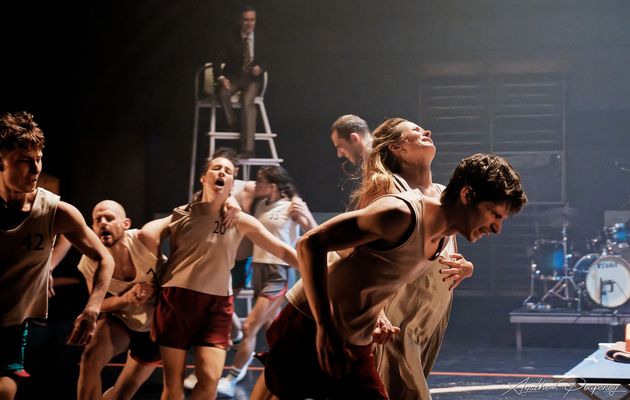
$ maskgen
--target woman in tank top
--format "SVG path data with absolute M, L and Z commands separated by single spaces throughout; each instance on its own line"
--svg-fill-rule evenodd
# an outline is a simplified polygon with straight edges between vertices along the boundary
M 234 357 L 233 366 L 225 377 L 219 382 L 218 393 L 227 396 L 234 396 L 236 383 L 244 377 L 247 367 L 252 360 L 258 331 L 269 324 L 277 314 L 284 301 L 284 295 L 289 287 L 295 282 L 294 272 L 278 258 L 258 246 L 254 246 L 252 259 L 254 295 L 256 299 L 255 305 L 243 325 L 244 336 Z M 286 170 L 279 166 L 265 166 L 257 172 L 255 195 L 256 199 L 254 215 L 272 234 L 293 248 L 300 234 L 308 231 L 317 225 L 307 205 L 298 197 L 292 179 Z
M 473 265 L 457 252 L 456 236 L 452 235 L 427 273 L 406 284 L 390 298 L 377 324 L 375 339 L 380 345 L 374 347 L 378 372 L 390 397 L 396 399 L 431 399 L 426 379 L 436 359 L 449 320 L 452 301 L 452 291 L 463 279 L 472 275 Z M 372 133 L 375 146 L 384 150 L 370 154 L 366 161 L 365 171 L 370 171 L 363 177 L 365 183 L 354 196 L 363 208 L 383 194 L 396 193 L 417 189 L 426 197 L 439 199 L 444 187 L 432 182 L 431 164 L 437 150 L 431 139 L 432 133 L 409 121 L 399 118 L 393 118 L 387 120 Z M 455 269 L 450 274 L 444 275 L 440 271 L 446 268 Z
M 272 235 L 253 217 L 238 211 L 238 222 L 229 228 L 223 223 L 223 208 L 233 186 L 235 166 L 228 159 L 219 157 L 209 161 L 201 177 L 202 191 L 200 200 L 175 209 L 172 215 L 156 224 L 157 234 L 170 237 L 170 253 L 161 281 L 161 290 L 156 309 L 152 332 L 159 345 L 164 369 L 164 385 L 162 398 L 184 398 L 183 379 L 186 363 L 186 353 L 189 348 L 194 347 L 195 370 L 198 381 L 191 395 L 212 398 L 216 397 L 216 388 L 224 363 L 228 345 L 233 303 L 230 271 L 241 239 L 245 236 L 289 265 L 297 266 L 295 250 Z

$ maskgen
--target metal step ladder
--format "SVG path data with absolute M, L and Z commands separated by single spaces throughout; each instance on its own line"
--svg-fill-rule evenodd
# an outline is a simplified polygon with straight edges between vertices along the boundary
M 191 199 L 197 177 L 196 172 L 197 143 L 200 133 L 203 129 L 200 125 L 199 119 L 202 109 L 208 109 L 210 113 L 210 124 L 207 134 L 209 138 L 209 144 L 208 159 L 215 152 L 217 145 L 217 140 L 237 140 L 241 137 L 239 132 L 216 131 L 217 109 L 222 107 L 215 95 L 215 86 L 216 82 L 213 75 L 212 63 L 207 63 L 196 71 L 194 83 L 195 87 L 194 114 L 194 120 L 191 163 L 189 186 L 189 195 Z M 264 72 L 261 92 L 255 98 L 254 103 L 258 110 L 264 126 L 264 132 L 255 132 L 255 141 L 266 141 L 269 147 L 270 156 L 265 158 L 246 158 L 239 160 L 243 180 L 251 180 L 251 166 L 280 165 L 283 161 L 278 155 L 274 140 L 277 134 L 272 132 L 264 103 L 264 95 L 267 89 L 268 73 Z M 238 91 L 231 99 L 233 108 L 242 108 Z

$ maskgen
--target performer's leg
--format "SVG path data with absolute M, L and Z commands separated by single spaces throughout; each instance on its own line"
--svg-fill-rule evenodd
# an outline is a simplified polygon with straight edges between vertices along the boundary
M 273 395 L 268 389 L 265 382 L 264 375 L 264 371 L 259 377 L 255 384 L 254 388 L 253 388 L 250 396 L 250 400 L 279 400 L 279 398 Z
M 213 399 L 216 397 L 217 385 L 221 375 L 226 356 L 226 350 L 215 347 L 197 346 L 195 349 L 195 371 L 198 381 L 191 395 L 191 400 L 202 399 Z
M 126 400 L 130 400 L 143 383 L 149 378 L 155 369 L 157 365 L 143 363 L 136 360 L 128 353 L 125 365 L 114 385 L 103 394 L 103 400 L 112 400 L 117 399 Z
M 2 376 L 0 379 L 0 400 L 13 400 L 16 394 L 17 390 L 17 382 L 13 378 L 6 376 Z
M 172 348 L 173 347 L 160 346 L 160 350 L 163 366 L 163 391 L 161 396 L 161 400 L 180 400 L 184 398 L 183 383 L 183 378 L 185 369 L 186 351 L 182 349 Z
M 127 331 L 117 322 L 109 318 L 100 318 L 97 323 L 97 327 L 94 336 L 83 352 L 80 363 L 80 371 L 77 386 L 78 399 L 101 399 L 102 395 L 102 390 L 101 373 L 106 364 L 116 355 L 125 351 L 128 347 L 130 342 L 130 338 Z

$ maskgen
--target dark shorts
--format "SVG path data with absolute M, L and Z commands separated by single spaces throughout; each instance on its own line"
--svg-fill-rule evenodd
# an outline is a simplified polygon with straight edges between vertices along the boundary
M 284 265 L 261 263 L 252 263 L 253 267 L 253 283 L 254 297 L 262 296 L 270 299 L 274 299 L 285 294 L 289 286 L 289 273 L 290 267 Z
M 130 339 L 129 350 L 129 355 L 138 362 L 145 364 L 157 364 L 160 360 L 159 346 L 151 338 L 150 332 L 140 332 L 129 329 L 125 323 L 114 315 L 106 314 L 101 314 L 101 318 L 105 319 L 109 324 L 115 324 L 120 328 L 124 330 Z
M 0 327 L 0 376 L 7 376 L 16 380 L 23 377 L 29 377 L 28 373 L 24 369 L 24 352 L 26 345 L 26 340 L 28 333 L 28 322 L 23 322 L 22 324 L 6 327 Z
M 232 284 L 232 288 L 235 293 L 241 289 L 246 286 L 248 280 L 251 279 L 251 257 L 243 260 L 237 260 L 231 270 Z
M 229 345 L 229 336 L 231 327 L 233 310 L 233 296 L 217 296 L 177 287 L 166 287 L 161 289 L 156 308 L 153 326 L 153 337 L 159 345 L 187 350 L 194 346 L 206 346 L 227 349 Z
M 314 321 L 289 304 L 288 304 L 275 319 L 267 332 L 267 339 L 270 349 L 265 360 L 265 379 L 268 389 L 275 395 L 283 399 L 300 399 L 311 398 L 316 400 L 323 399 L 388 399 L 386 391 L 379 377 L 376 369 L 371 345 L 361 346 L 349 345 L 348 348 L 357 360 L 352 361 L 350 373 L 340 379 L 330 378 L 319 366 L 315 346 L 316 326 Z

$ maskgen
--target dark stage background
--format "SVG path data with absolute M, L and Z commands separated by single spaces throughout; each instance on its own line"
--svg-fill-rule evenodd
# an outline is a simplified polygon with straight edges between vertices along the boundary
M 345 196 L 338 188 L 343 177 L 329 137 L 331 124 L 340 114 L 355 113 L 366 119 L 373 128 L 386 117 L 403 116 L 433 131 L 439 157 L 445 138 L 425 114 L 421 102 L 425 82 L 421 71 L 440 69 L 439 65 L 482 65 L 485 69 L 506 62 L 527 73 L 529 66 L 550 61 L 562 65 L 564 120 L 566 135 L 566 202 L 580 211 L 569 230 L 569 239 L 576 249 L 584 251 L 584 242 L 602 229 L 604 210 L 628 209 L 630 174 L 618 167 L 630 164 L 630 2 L 623 0 L 500 0 L 296 1 L 251 1 L 258 9 L 258 30 L 274 43 L 269 66 L 270 82 L 265 102 L 280 155 L 313 212 L 340 212 Z M 43 170 L 60 178 L 62 198 L 78 207 L 88 219 L 95 202 L 108 197 L 123 203 L 136 226 L 187 201 L 193 118 L 193 81 L 196 70 L 211 58 L 223 33 L 233 21 L 241 2 L 224 0 L 192 1 L 138 0 L 111 2 L 5 2 L 2 6 L 0 65 L 0 111 L 27 110 L 35 115 L 47 138 Z M 483 341 L 498 346 L 513 346 L 513 331 L 508 321 L 509 311 L 519 306 L 528 288 L 528 259 L 532 238 L 514 239 L 515 225 L 506 225 L 506 234 L 463 249 L 476 266 L 475 276 L 459 288 L 446 343 Z M 51 305 L 51 319 L 46 330 L 35 328 L 30 345 L 31 372 L 48 380 L 32 385 L 31 390 L 55 387 L 59 398 L 73 398 L 78 352 L 62 345 L 79 302 L 63 302 L 80 296 L 76 288 L 60 288 Z M 557 327 L 528 330 L 528 342 L 535 345 L 590 347 L 603 337 L 601 327 Z M 500 240 L 518 240 L 521 246 L 503 254 Z M 542 231 L 546 238 L 559 240 L 559 228 Z M 76 259 L 66 262 L 67 275 L 76 274 Z M 531 194 L 541 187 L 525 187 Z M 38 398 L 25 392 L 22 398 Z
M 566 200 L 581 213 L 568 232 L 571 243 L 579 249 L 602 228 L 604 210 L 626 209 L 630 190 L 630 174 L 618 167 L 630 164 L 630 3 L 624 0 L 579 0 L 303 1 L 251 1 L 258 9 L 257 30 L 274 43 L 269 65 L 270 82 L 265 102 L 281 156 L 313 212 L 340 212 L 346 194 L 338 190 L 343 177 L 329 137 L 331 124 L 340 114 L 353 113 L 364 117 L 373 128 L 386 117 L 403 116 L 432 130 L 440 154 L 440 131 L 426 124 L 420 99 L 423 88 L 422 72 L 446 63 L 490 66 L 508 62 L 526 72 L 529 64 L 553 61 L 563 65 L 566 148 Z M 77 206 L 89 220 L 91 208 L 99 199 L 112 198 L 125 205 L 136 226 L 186 201 L 193 126 L 193 81 L 196 70 L 211 58 L 224 31 L 234 21 L 240 2 L 223 0 L 195 1 L 142 0 L 98 2 L 8 2 L 2 6 L 0 73 L 0 111 L 26 110 L 32 112 L 47 135 L 44 171 L 61 179 L 61 197 Z M 514 279 L 496 278 L 505 266 L 486 263 L 486 258 L 472 254 L 477 276 L 464 284 L 460 294 L 468 287 L 482 288 L 480 295 L 513 294 L 509 304 L 517 307 L 528 284 L 527 266 L 517 266 Z M 559 239 L 559 229 L 545 231 L 548 238 Z M 494 238 L 485 240 L 490 249 L 500 248 Z M 528 255 L 519 250 L 518 256 L 524 263 Z M 492 280 L 488 287 L 476 283 Z
M 258 8 L 258 30 L 275 43 L 269 67 L 270 83 L 266 101 L 273 130 L 278 133 L 279 153 L 314 211 L 340 211 L 343 195 L 338 192 L 338 181 L 342 178 L 329 137 L 329 126 L 338 115 L 351 112 L 365 117 L 373 128 L 386 117 L 402 116 L 422 123 L 423 116 L 419 114 L 419 73 L 422 65 L 440 62 L 495 62 L 501 60 L 560 59 L 566 62 L 566 127 L 568 143 L 567 197 L 572 206 L 587 210 L 584 220 L 588 230 L 601 223 L 603 209 L 618 209 L 630 192 L 630 176 L 612 165 L 617 158 L 629 159 L 630 81 L 626 74 L 630 59 L 630 4 L 624 1 L 484 1 L 433 1 L 253 2 Z M 196 68 L 212 58 L 217 43 L 239 6 L 236 1 L 117 1 L 95 4 L 11 2 L 3 6 L 2 36 L 3 40 L 1 110 L 27 110 L 35 114 L 47 136 L 45 171 L 61 178 L 62 196 L 86 213 L 97 200 L 108 197 L 122 201 L 138 224 L 187 200 L 187 183 L 193 122 L 193 78 Z M 434 131 L 439 153 L 440 131 Z

